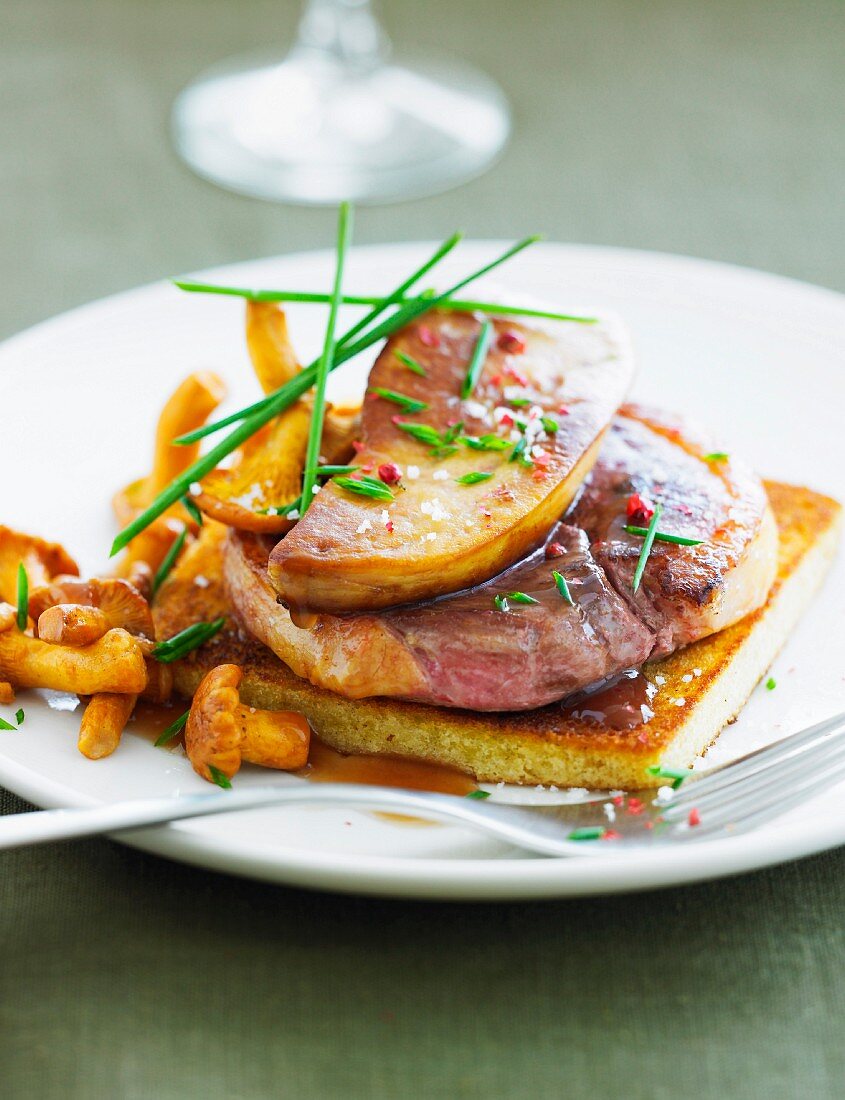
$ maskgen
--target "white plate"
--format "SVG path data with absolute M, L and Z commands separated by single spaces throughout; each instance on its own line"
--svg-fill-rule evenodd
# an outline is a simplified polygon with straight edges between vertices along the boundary
M 845 341 L 845 297 L 820 289 L 747 270 L 671 256 L 594 248 L 540 244 L 501 270 L 499 283 L 576 310 L 616 310 L 632 328 L 641 366 L 635 395 L 696 416 L 717 435 L 720 448 L 741 452 L 764 474 L 845 497 L 845 435 L 841 427 Z M 232 299 L 184 295 L 164 283 L 87 306 L 32 329 L 0 346 L 0 394 L 5 462 L 0 503 L 1 521 L 64 541 L 87 571 L 102 566 L 113 531 L 108 499 L 113 489 L 145 471 L 158 409 L 176 382 L 193 368 L 213 367 L 231 382 L 233 401 L 255 396 L 242 335 L 242 304 Z M 607 865 L 598 856 L 566 861 L 532 858 L 454 827 L 405 827 L 359 813 L 324 810 L 259 811 L 156 829 L 131 840 L 150 851 L 216 869 L 299 885 L 399 896 L 507 899 L 621 891 L 686 882 L 752 869 L 829 848 L 845 841 L 845 807 L 840 786 L 752 835 L 651 852 Z M 21 732 L 0 734 L 0 783 L 44 807 L 202 789 L 186 760 L 129 734 L 114 757 L 92 764 L 75 750 L 78 715 L 49 710 L 40 698 L 21 698 L 27 716 Z M 723 734 L 710 756 L 714 761 L 738 754 L 842 709 L 845 693 L 841 660 L 845 581 L 841 562 L 773 669 L 777 690 L 758 689 L 738 722 Z M 245 263 L 208 274 L 234 284 L 321 288 L 329 286 L 333 255 L 323 252 Z M 430 243 L 357 249 L 350 260 L 347 290 L 362 292 L 390 288 L 432 250 Z M 318 350 L 325 310 L 305 305 L 290 311 L 294 339 L 304 357 Z M 499 251 L 499 244 L 464 244 L 443 268 L 442 279 L 469 270 Z M 353 395 L 361 390 L 366 363 L 345 367 L 333 380 L 333 393 Z M 266 782 L 266 774 L 244 768 L 237 783 Z

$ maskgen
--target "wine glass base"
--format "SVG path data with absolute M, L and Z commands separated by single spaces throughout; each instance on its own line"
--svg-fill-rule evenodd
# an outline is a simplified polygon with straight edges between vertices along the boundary
M 244 58 L 206 72 L 182 91 L 174 104 L 172 122 L 175 145 L 181 156 L 198 174 L 226 188 L 263 199 L 316 205 L 335 204 L 344 199 L 366 204 L 414 198 L 448 189 L 485 171 L 502 152 L 510 131 L 509 106 L 500 88 L 475 68 L 453 59 L 387 62 L 363 73 L 352 73 L 313 51 L 298 48 L 282 60 Z

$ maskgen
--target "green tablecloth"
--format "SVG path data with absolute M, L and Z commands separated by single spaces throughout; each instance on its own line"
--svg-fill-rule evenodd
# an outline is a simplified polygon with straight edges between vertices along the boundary
M 639 896 L 536 905 L 458 906 L 378 902 L 304 893 L 205 874 L 97 840 L 0 857 L 0 1094 L 6 1097 L 635 1097 L 841 1097 L 843 1090 L 843 853 L 839 852 L 731 881 Z M 421 51 L 453 48 L 494 73 L 514 100 L 516 136 L 501 165 L 471 185 L 422 202 L 358 211 L 358 241 L 440 237 L 458 223 L 475 237 L 542 231 L 552 238 L 655 248 L 737 261 L 845 289 L 845 140 L 843 136 L 845 9 L 841 2 L 791 4 L 532 0 L 506 7 L 474 0 L 394 1 L 384 14 L 396 40 Z M 77 303 L 174 272 L 230 260 L 332 243 L 333 213 L 261 204 L 223 193 L 192 178 L 169 152 L 165 117 L 174 93 L 198 68 L 225 55 L 288 40 L 296 6 L 276 0 L 31 0 L 27 3 L 0 4 L 0 330 L 4 335 Z M 13 796 L 0 795 L 2 813 L 24 808 Z

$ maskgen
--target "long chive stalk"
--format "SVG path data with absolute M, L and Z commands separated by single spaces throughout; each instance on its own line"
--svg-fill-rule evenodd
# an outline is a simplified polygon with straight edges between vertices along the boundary
M 276 290 L 263 290 L 219 285 L 187 280 L 174 280 L 174 285 L 179 289 L 189 293 L 201 293 L 237 297 L 256 302 L 283 302 L 313 304 L 330 304 L 331 294 L 319 292 Z M 511 316 L 521 316 L 589 324 L 597 324 L 597 318 L 563 313 L 530 307 L 522 307 L 486 301 L 449 298 L 442 302 L 442 308 L 465 312 L 488 312 Z M 343 295 L 341 301 L 343 305 L 360 306 L 380 306 L 386 299 L 373 295 Z M 403 304 L 412 298 L 393 299 Z
M 339 305 L 342 294 L 342 283 L 346 256 L 351 238 L 353 220 L 350 205 L 345 202 L 340 204 L 338 224 L 337 257 L 333 287 L 322 353 L 316 371 L 315 392 L 303 473 L 301 514 L 305 513 L 313 498 L 313 489 L 316 483 L 325 407 L 326 382 L 333 364 L 336 350 L 335 330 Z
M 336 366 L 350 358 L 340 350 L 391 306 L 403 303 L 406 292 L 457 246 L 462 239 L 462 234 L 456 232 L 439 246 L 432 255 L 402 283 L 383 299 L 379 299 L 373 309 L 351 327 L 337 342 L 338 352 Z M 180 445 L 187 445 L 195 442 L 242 419 L 247 415 L 259 411 L 267 397 L 226 417 L 178 437 L 172 441 Z M 316 369 L 317 359 L 304 370 Z M 430 298 L 433 294 L 433 290 L 426 295 Z
M 116 536 L 111 549 L 112 557 L 189 490 L 190 486 L 204 477 L 230 453 L 241 445 L 274 417 L 286 409 L 315 384 L 316 365 L 305 369 L 271 395 L 230 418 L 227 423 L 243 417 L 237 427 L 207 453 L 199 458 L 159 494 L 157 498 L 122 531 Z M 513 245 L 500 256 L 464 278 L 439 296 L 411 301 L 398 309 L 396 313 L 368 332 L 359 340 L 340 349 L 331 365 L 332 369 L 439 304 L 476 279 L 488 273 L 539 239 L 533 235 Z
M 395 331 L 403 327 L 418 316 L 441 305 L 457 291 L 489 272 L 540 239 L 537 235 L 522 239 L 495 260 L 479 269 L 439 295 L 430 291 L 418 297 L 406 300 L 395 313 L 353 343 L 349 342 L 352 335 L 366 322 L 366 317 L 338 342 L 338 349 L 332 370 Z M 314 384 L 317 364 L 316 360 L 281 388 L 255 403 L 233 413 L 227 417 L 172 440 L 177 444 L 193 443 L 231 424 L 262 411 L 284 393 L 294 394 L 278 411 L 287 407 Z M 372 315 L 382 312 L 382 307 L 377 307 Z M 413 282 L 420 277 L 419 273 L 411 277 Z M 423 267 L 428 271 L 432 261 Z
M 632 592 L 637 593 L 654 542 L 660 517 L 663 510 L 662 505 L 657 503 L 654 512 L 646 532 L 632 583 Z

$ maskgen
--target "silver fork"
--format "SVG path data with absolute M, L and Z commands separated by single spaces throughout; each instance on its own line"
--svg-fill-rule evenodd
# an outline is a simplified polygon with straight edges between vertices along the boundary
M 611 797 L 610 792 L 595 792 L 584 802 L 551 807 L 520 808 L 464 797 L 365 785 L 300 783 L 292 786 L 254 787 L 184 796 L 128 801 L 94 807 L 38 811 L 0 817 L 0 849 L 107 833 L 113 834 L 200 816 L 278 805 L 330 805 L 411 814 L 440 821 L 466 825 L 532 852 L 554 857 L 630 853 L 631 847 L 669 842 L 696 842 L 719 835 L 746 832 L 782 814 L 822 786 L 830 786 L 845 775 L 845 717 L 845 712 L 697 777 L 694 773 L 676 790 L 656 796 L 653 789 Z M 609 835 L 615 843 L 586 843 Z

